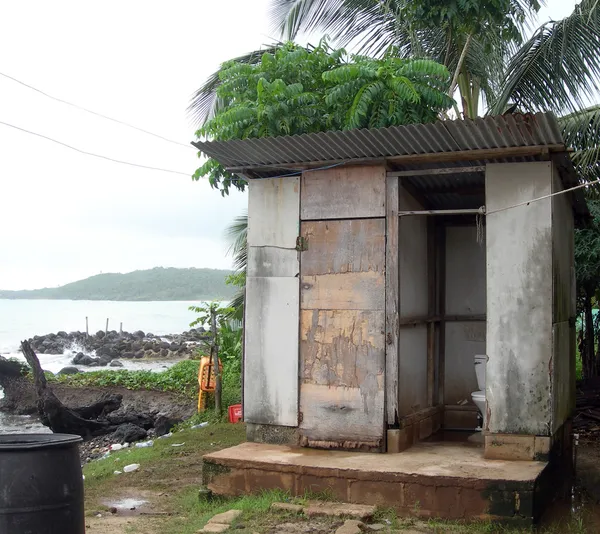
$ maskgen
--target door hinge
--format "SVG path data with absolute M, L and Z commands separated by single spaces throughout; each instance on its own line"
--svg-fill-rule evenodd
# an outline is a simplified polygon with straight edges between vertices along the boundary
M 296 250 L 300 252 L 308 250 L 308 243 L 307 239 L 301 236 L 298 236 L 296 240 Z

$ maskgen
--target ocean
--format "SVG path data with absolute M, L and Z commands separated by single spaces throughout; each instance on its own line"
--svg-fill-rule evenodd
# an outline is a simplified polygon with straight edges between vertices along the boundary
M 105 329 L 107 318 L 109 322 L 109 330 L 119 330 L 121 322 L 124 331 L 133 332 L 139 330 L 156 335 L 177 334 L 189 329 L 189 323 L 195 319 L 195 313 L 188 311 L 189 306 L 203 304 L 197 301 L 126 302 L 118 301 L 25 300 L 0 300 L 0 355 L 24 360 L 18 349 L 21 341 L 37 335 L 43 335 L 60 331 L 85 331 L 87 316 L 90 334 Z M 0 433 L 48 431 L 33 417 L 21 417 L 9 416 L 0 412 Z M 45 370 L 57 372 L 62 368 L 71 364 L 72 352 L 61 355 L 39 354 L 40 363 Z M 122 360 L 125 369 L 149 369 L 157 371 L 162 370 L 173 362 L 147 362 L 136 360 Z M 80 367 L 81 371 L 99 369 L 91 368 Z M 0 388 L 0 399 L 3 392 Z

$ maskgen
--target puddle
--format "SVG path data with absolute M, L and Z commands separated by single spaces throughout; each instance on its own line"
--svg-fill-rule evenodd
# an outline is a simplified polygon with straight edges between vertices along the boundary
M 103 501 L 102 504 L 109 508 L 116 508 L 118 513 L 121 515 L 134 515 L 140 512 L 140 508 L 149 502 L 147 500 L 132 498 L 124 498 L 111 501 Z

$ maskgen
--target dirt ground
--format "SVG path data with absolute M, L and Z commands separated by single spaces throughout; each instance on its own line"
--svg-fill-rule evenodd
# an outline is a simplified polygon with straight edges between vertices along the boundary
M 221 424 L 201 429 L 184 431 L 164 440 L 156 440 L 154 448 L 115 452 L 109 459 L 92 462 L 85 467 L 86 481 L 86 531 L 93 534 L 195 534 L 211 515 L 232 508 L 244 509 L 244 514 L 232 531 L 266 533 L 317 534 L 334 532 L 341 524 L 340 520 L 310 519 L 292 514 L 269 512 L 269 505 L 275 500 L 286 499 L 285 495 L 269 495 L 242 498 L 232 502 L 219 501 L 210 503 L 200 501 L 197 493 L 201 483 L 202 457 L 205 453 L 237 444 L 245 439 L 244 425 Z M 556 513 L 546 522 L 541 531 L 550 534 L 580 534 L 600 532 L 600 447 L 589 444 L 580 444 L 577 461 L 582 491 L 578 493 L 575 499 L 553 507 Z M 405 534 L 447 533 L 466 534 L 481 532 L 494 532 L 489 525 L 484 526 L 398 520 L 391 511 L 383 511 L 375 520 L 383 526 L 381 532 L 401 532 Z M 113 474 L 129 463 L 140 463 L 140 468 L 133 473 Z M 503 530 L 506 534 L 526 531 Z

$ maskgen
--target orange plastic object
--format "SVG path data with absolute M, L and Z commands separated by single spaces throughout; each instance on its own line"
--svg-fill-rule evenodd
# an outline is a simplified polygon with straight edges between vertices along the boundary
M 235 405 L 229 406 L 228 410 L 229 416 L 229 422 L 232 423 L 237 423 L 241 421 L 242 417 L 242 404 L 239 404 Z
M 198 375 L 199 390 L 198 405 L 198 412 L 203 411 L 205 407 L 205 394 L 214 392 L 215 388 L 215 383 L 214 362 L 209 364 L 210 360 L 208 356 L 201 357 Z M 222 373 L 223 366 L 221 362 L 219 362 L 219 368 Z
M 200 363 L 198 377 L 199 384 L 201 391 L 208 392 L 214 392 L 215 386 L 214 359 L 212 363 L 209 364 L 210 358 L 206 356 L 201 358 Z M 219 367 L 221 373 L 223 368 L 221 361 L 219 362 Z

